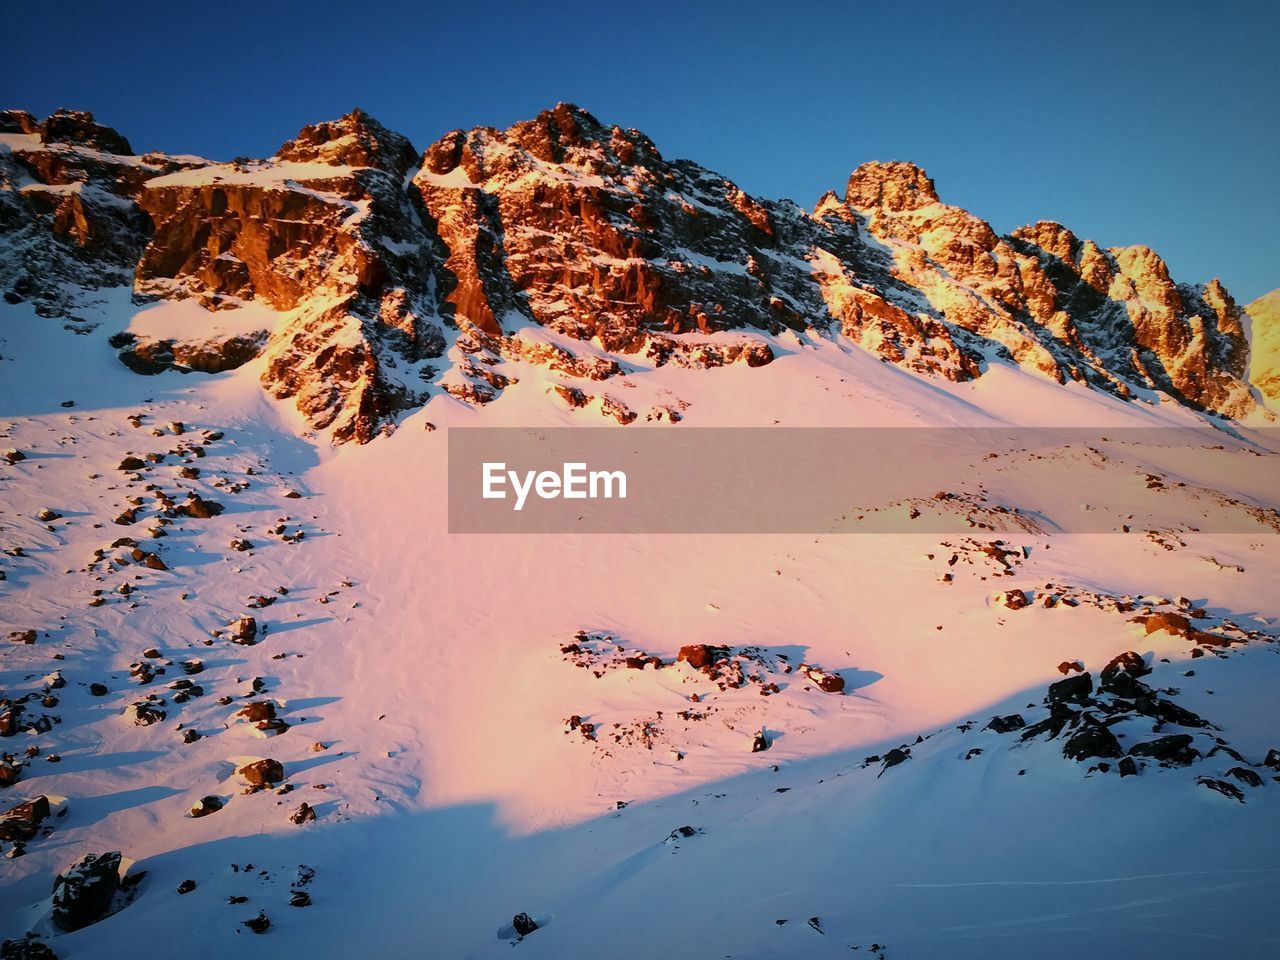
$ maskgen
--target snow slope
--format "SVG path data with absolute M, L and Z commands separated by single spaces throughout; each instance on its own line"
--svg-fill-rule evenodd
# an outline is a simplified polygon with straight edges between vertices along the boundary
M 503 363 L 519 379 L 484 409 L 439 394 L 388 437 L 335 449 L 309 439 L 297 411 L 260 390 L 259 362 L 219 376 L 129 374 L 103 342 L 111 331 L 164 319 L 102 293 L 99 330 L 79 336 L 21 306 L 0 308 L 0 445 L 27 456 L 0 469 L 0 632 L 38 630 L 35 644 L 5 643 L 0 682 L 10 698 L 41 689 L 54 669 L 65 678 L 52 707 L 29 701 L 26 715 L 58 717 L 47 730 L 0 741 L 5 753 L 39 747 L 3 807 L 40 794 L 66 798 L 66 813 L 0 867 L 0 936 L 38 931 L 63 959 L 159 955 L 386 956 L 608 958 L 995 957 L 1276 956 L 1277 772 L 1261 765 L 1280 728 L 1276 531 L 1227 535 L 1181 530 L 1069 536 L 1018 531 L 961 538 L 920 534 L 819 536 L 466 536 L 447 533 L 447 430 L 462 426 L 603 424 L 598 403 L 574 412 L 547 397 L 556 378 L 535 364 Z M 1062 425 L 1113 428 L 1195 423 L 1185 408 L 1126 403 L 999 364 L 967 385 L 921 379 L 840 341 L 785 336 L 772 365 L 698 370 L 638 366 L 619 387 L 632 407 L 680 402 L 684 430 L 707 426 Z M 1146 763 L 1137 777 L 1064 758 L 1063 740 L 984 731 L 990 717 L 1018 712 L 1034 724 L 1061 662 L 1079 660 L 1093 675 L 1126 649 L 1145 655 L 1152 684 L 1216 727 L 1191 731 L 1203 755 L 1221 738 L 1262 778 L 1239 802 L 1196 782 L 1239 765 L 1223 752 L 1182 768 Z M 80 932 L 59 934 L 47 918 L 52 877 L 83 855 L 120 849 L 145 876 L 119 911 Z M 1204 612 L 1204 629 L 1255 637 L 1193 659 L 1194 642 L 1164 630 L 1148 633 L 1106 598 L 1170 609 L 1179 595 Z M 725 689 L 675 656 L 691 643 L 760 648 L 757 669 L 780 688 L 766 697 L 755 682 Z M 663 668 L 614 669 L 607 653 L 585 670 L 563 651 L 582 630 L 663 660 Z M 180 504 L 189 490 L 227 506 L 221 517 L 157 520 L 151 483 Z M 245 792 L 236 768 L 262 756 L 283 762 L 290 792 Z M 291 729 L 264 739 L 236 711 L 268 697 Z M 187 659 L 201 658 L 203 694 L 178 703 L 169 685 Z M 993 598 L 1012 588 L 1084 600 L 1011 610 Z M 163 721 L 138 727 L 122 712 L 149 692 L 165 698 Z M 841 674 L 844 694 L 825 694 L 792 669 L 804 661 Z M 266 634 L 252 647 L 228 642 L 225 626 L 252 613 Z M 169 568 L 147 569 L 111 542 L 127 535 Z M 1153 733 L 1133 717 L 1115 726 L 1125 748 Z M 1016 549 L 1008 568 L 979 548 L 998 537 Z M 118 470 L 123 457 L 174 451 L 141 471 Z M 186 811 L 210 794 L 226 806 L 199 820 Z M 137 523 L 112 523 L 131 497 L 143 498 Z M 523 911 L 541 928 L 518 940 L 510 924 Z M 167 671 L 139 684 L 129 665 L 146 661 Z M 262 910 L 272 925 L 261 937 L 241 924 Z M 290 823 L 301 802 L 314 807 L 316 822 Z M 885 767 L 892 748 L 909 747 L 909 760 Z M 311 907 L 290 907 L 293 891 L 307 891 Z M 590 740 L 569 716 L 597 725 Z M 751 753 L 759 729 L 772 745 Z

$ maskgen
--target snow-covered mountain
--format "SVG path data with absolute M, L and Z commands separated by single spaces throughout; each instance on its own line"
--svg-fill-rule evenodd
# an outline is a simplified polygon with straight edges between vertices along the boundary
M 995 359 L 1010 359 L 1060 382 L 1079 381 L 1124 396 L 1155 389 L 1193 408 L 1240 418 L 1256 412 L 1241 311 L 1220 283 L 1178 284 L 1157 254 L 1144 247 L 1104 250 L 1056 223 L 1040 222 L 1001 238 L 977 216 L 942 202 L 926 173 L 908 162 L 866 163 L 854 171 L 842 196 L 828 192 L 810 212 L 793 203 L 753 198 L 725 178 L 687 161 L 667 161 L 643 133 L 604 125 L 578 107 L 562 104 L 504 132 L 486 128 L 450 132 L 419 155 L 411 144 L 361 111 L 304 129 L 269 159 L 214 163 L 190 157 L 132 154 L 127 139 L 84 113 L 60 112 L 40 123 L 21 110 L 0 113 L 6 234 L 5 300 L 75 314 L 68 284 L 106 289 L 131 283 L 137 303 L 191 300 L 218 314 L 269 304 L 275 324 L 258 313 L 237 322 L 190 319 L 171 330 L 119 331 L 124 360 L 143 373 L 168 367 L 222 370 L 264 353 L 263 385 L 274 397 L 291 398 L 308 422 L 339 440 L 367 441 L 429 398 L 432 384 L 471 402 L 487 403 L 509 383 L 501 361 L 532 349 L 521 331 L 535 324 L 570 341 L 540 358 L 575 378 L 609 381 L 627 356 L 760 366 L 773 357 L 767 340 L 730 356 L 680 336 L 733 330 L 841 336 L 904 368 L 959 381 L 977 378 Z M 612 358 L 580 357 L 575 342 L 594 342 Z
M 993 957 L 1274 956 L 1280 785 L 1279 474 L 1275 433 L 1277 315 L 1265 298 L 1242 312 L 1219 282 L 1178 284 L 1148 248 L 1103 249 L 1050 222 L 999 236 L 979 217 L 943 203 L 927 174 L 909 163 L 866 163 L 812 209 L 754 197 L 690 161 L 667 161 L 645 136 L 562 105 L 507 130 L 453 131 L 422 152 L 360 111 L 306 128 L 265 161 L 133 154 L 127 139 L 83 113 L 0 113 L 0 697 L 0 934 L 7 957 L 308 956 L 627 958 Z M 1096 429 L 1095 440 L 993 454 L 949 490 L 857 508 L 949 517 L 963 533 L 470 536 L 448 532 L 448 432 L 467 426 L 692 431 L 707 427 L 1069 427 Z M 1131 510 L 1085 502 L 1103 533 L 1063 534 L 1073 522 L 1042 510 L 1045 489 L 1083 490 L 1101 475 L 1132 494 Z M 762 512 L 798 493 L 760 490 Z

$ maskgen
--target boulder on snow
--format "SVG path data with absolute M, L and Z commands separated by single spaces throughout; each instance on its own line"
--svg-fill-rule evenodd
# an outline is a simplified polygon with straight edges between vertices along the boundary
M 260 911 L 258 916 L 242 922 L 242 926 L 246 927 L 256 934 L 265 934 L 271 925 L 271 921 L 264 911 Z
M 1148 635 L 1159 630 L 1178 636 L 1187 636 L 1192 629 L 1189 619 L 1181 614 L 1165 611 L 1161 611 L 1141 617 L 1135 618 L 1136 622 L 1142 623 Z
M 1124 755 L 1119 743 L 1108 727 L 1097 724 L 1089 724 L 1076 732 L 1064 743 L 1063 754 L 1069 759 L 1080 761 L 1093 758 L 1118 758 Z
M 1231 777 L 1251 787 L 1256 788 L 1262 787 L 1264 783 L 1261 777 L 1254 771 L 1246 767 L 1238 766 L 1227 771 L 1226 776 Z
M 984 729 L 988 729 L 999 734 L 1005 734 L 1024 727 L 1026 722 L 1021 715 L 1016 713 L 1002 717 L 998 716 L 992 717 Z
M 0 841 L 13 842 L 25 842 L 35 837 L 40 824 L 50 816 L 51 809 L 48 797 L 41 795 L 11 808 L 0 815 Z
M 1201 756 L 1191 745 L 1193 741 L 1192 735 L 1176 734 L 1157 738 L 1150 741 L 1135 744 L 1129 748 L 1129 755 L 1154 759 L 1160 762 L 1178 766 L 1186 766 Z
M 285 778 L 283 765 L 277 760 L 270 758 L 264 758 L 239 768 L 237 772 L 247 780 L 254 787 L 267 787 L 282 782 Z
M 258 634 L 258 625 L 255 617 L 249 616 L 240 618 L 228 626 L 231 633 L 231 641 L 243 645 L 251 645 L 256 643 Z
M 221 799 L 216 796 L 211 795 L 202 798 L 190 808 L 190 816 L 193 818 L 201 818 L 217 812 L 222 809 L 224 805 Z
M 677 662 L 688 662 L 692 668 L 702 670 L 712 665 L 717 661 L 728 657 L 729 653 L 728 647 L 703 644 L 697 644 L 680 647 L 677 657 Z
M 1019 610 L 1029 605 L 1029 601 L 1025 592 L 1019 589 L 1014 589 L 999 593 L 994 598 L 996 603 L 1011 610 Z
M 214 501 L 202 498 L 195 494 L 191 494 L 188 499 L 174 508 L 177 513 L 188 517 L 200 519 L 209 519 L 220 515 L 225 509 L 223 505 Z
M 296 825 L 300 825 L 310 822 L 314 822 L 317 818 L 314 808 L 310 804 L 303 802 L 289 817 L 290 821 Z
M 149 726 L 164 720 L 167 715 L 165 711 L 145 701 L 138 701 L 125 708 L 125 716 L 133 720 L 135 726 Z
M 1086 703 L 1093 689 L 1091 673 L 1086 672 L 1053 683 L 1048 687 L 1047 701 L 1051 703 L 1071 702 Z
M 52 919 L 55 925 L 64 932 L 79 930 L 101 919 L 110 907 L 112 899 L 120 886 L 121 852 L 115 851 L 96 855 L 87 855 L 55 880 L 52 899 Z
M 845 679 L 839 674 L 825 671 L 818 667 L 802 665 L 802 669 L 806 677 L 825 693 L 843 693 L 845 686 Z
M 246 704 L 237 712 L 236 716 L 241 717 L 252 723 L 276 719 L 276 705 L 274 701 L 266 700 L 252 701 Z
M 522 912 L 517 914 L 513 917 L 512 926 L 518 936 L 523 937 L 530 934 L 540 927 L 527 913 Z
M 1112 659 L 1101 672 L 1100 677 L 1103 687 L 1122 671 L 1136 677 L 1146 676 L 1152 672 L 1143 657 L 1134 651 L 1125 651 Z
M 1212 790 L 1241 803 L 1245 802 L 1244 794 L 1239 787 L 1225 781 L 1205 776 L 1197 777 L 1197 783 Z
M 883 756 L 883 765 L 881 773 L 910 759 L 910 748 L 892 748 Z

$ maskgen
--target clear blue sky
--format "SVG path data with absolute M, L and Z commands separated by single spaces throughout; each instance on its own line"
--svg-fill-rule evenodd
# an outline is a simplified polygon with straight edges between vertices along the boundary
M 6 50 L 0 60 L 0 101 L 43 115 L 60 106 L 89 109 L 128 136 L 135 147 L 216 156 L 267 155 L 305 123 L 337 116 L 358 104 L 423 147 L 448 129 L 484 124 L 502 127 L 562 100 L 574 101 L 608 122 L 641 128 L 668 157 L 687 156 L 732 178 L 750 192 L 811 204 L 827 188 L 841 189 L 852 167 L 868 159 L 912 159 L 934 176 L 943 199 L 970 208 L 1003 232 L 1038 218 L 1056 219 L 1108 246 L 1144 242 L 1166 256 L 1177 279 L 1193 282 L 1219 275 L 1242 303 L 1280 284 L 1280 4 L 1276 0 L 1121 2 L 808 2 L 804 0 L 669 3 L 488 0 L 367 4 L 326 0 L 145 4 L 121 3 L 18 3 L 5 13 Z

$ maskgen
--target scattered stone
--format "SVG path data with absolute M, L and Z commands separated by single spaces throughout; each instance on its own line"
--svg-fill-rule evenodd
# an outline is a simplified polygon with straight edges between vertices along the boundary
M 185 895 L 195 890 L 197 886 L 196 881 L 189 879 L 185 879 L 177 886 L 176 891 L 179 895 Z
M 15 631 L 8 633 L 8 639 L 12 642 L 27 645 L 32 645 L 36 643 L 37 637 L 37 631 L 30 629 L 29 630 Z
M 1118 770 L 1121 778 L 1129 776 L 1138 774 L 1138 768 L 1134 759 L 1130 756 L 1126 756 L 1121 758 L 1118 764 Z
M 97 697 L 105 696 L 109 693 L 109 689 L 103 684 L 98 682 L 90 683 L 88 690 L 91 695 Z
M 128 456 L 119 463 L 118 469 L 122 471 L 138 471 L 144 469 L 146 464 L 143 460 L 133 456 Z
M 312 902 L 309 893 L 304 890 L 291 891 L 290 906 L 295 907 L 302 908 L 310 906 Z
M 757 753 L 766 751 L 770 748 L 771 743 L 761 730 L 756 732 L 752 744 L 751 753 Z

